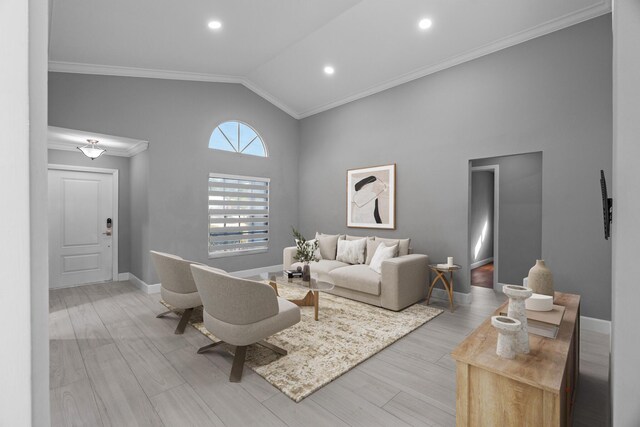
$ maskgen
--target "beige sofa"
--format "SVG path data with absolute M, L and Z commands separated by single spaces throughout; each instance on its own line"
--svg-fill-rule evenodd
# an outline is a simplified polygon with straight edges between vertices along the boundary
M 427 255 L 415 254 L 409 254 L 409 239 L 405 239 L 400 245 L 400 256 L 383 261 L 380 274 L 372 270 L 368 264 L 350 264 L 336 260 L 326 259 L 310 263 L 311 273 L 318 272 L 329 273 L 335 284 L 335 288 L 329 293 L 396 311 L 403 309 L 426 298 L 429 276 L 429 259 Z M 295 269 L 302 264 L 295 262 L 296 247 L 286 247 L 283 252 L 283 269 Z M 368 238 L 372 240 L 378 239 L 386 243 L 391 240 L 372 237 Z M 359 237 L 347 236 L 347 240 L 352 240 Z M 369 253 L 366 261 L 371 261 Z

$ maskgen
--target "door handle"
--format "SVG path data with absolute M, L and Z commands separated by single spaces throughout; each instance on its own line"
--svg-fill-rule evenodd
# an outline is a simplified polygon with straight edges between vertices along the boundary
M 111 236 L 112 234 L 112 220 L 111 218 L 107 218 L 106 223 L 106 232 L 101 233 L 104 235 Z

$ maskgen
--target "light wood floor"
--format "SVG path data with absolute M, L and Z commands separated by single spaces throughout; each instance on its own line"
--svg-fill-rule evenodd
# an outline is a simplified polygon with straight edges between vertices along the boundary
M 297 404 L 249 369 L 245 369 L 241 384 L 228 383 L 232 355 L 217 351 L 197 356 L 196 349 L 211 342 L 189 326 L 184 335 L 174 335 L 177 317 L 154 318 L 165 309 L 158 303 L 159 294 L 145 295 L 127 281 L 50 291 L 51 407 L 53 426 L 79 425 L 96 426 L 246 426 L 255 425 L 356 426 L 455 425 L 455 366 L 448 353 L 504 300 L 489 289 L 473 288 L 474 304 L 457 307 L 454 313 L 447 311 Z M 582 331 L 580 389 L 577 396 L 575 426 L 604 426 L 608 417 L 608 335 Z M 447 308 L 447 303 L 433 300 L 432 304 Z

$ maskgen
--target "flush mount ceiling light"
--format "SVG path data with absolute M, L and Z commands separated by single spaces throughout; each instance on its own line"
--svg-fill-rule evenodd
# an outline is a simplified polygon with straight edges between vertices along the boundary
M 335 69 L 331 66 L 325 66 L 324 69 L 325 74 L 329 75 L 333 75 L 335 71 Z
M 103 154 L 107 150 L 100 148 L 98 148 L 97 145 L 99 141 L 94 139 L 87 139 L 88 144 L 82 147 L 77 147 L 83 154 L 93 160 Z
M 221 28 L 222 27 L 222 23 L 220 21 L 214 20 L 215 21 L 211 21 L 207 24 L 210 29 L 217 30 Z
M 425 30 L 430 28 L 432 26 L 432 22 L 430 19 L 426 18 L 425 18 L 419 21 L 418 25 L 421 30 Z

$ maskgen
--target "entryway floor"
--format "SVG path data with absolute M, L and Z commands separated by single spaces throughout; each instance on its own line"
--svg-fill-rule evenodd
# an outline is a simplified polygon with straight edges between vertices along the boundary
M 471 285 L 476 286 L 492 289 L 493 287 L 493 283 L 494 267 L 493 263 L 490 263 L 471 270 Z

